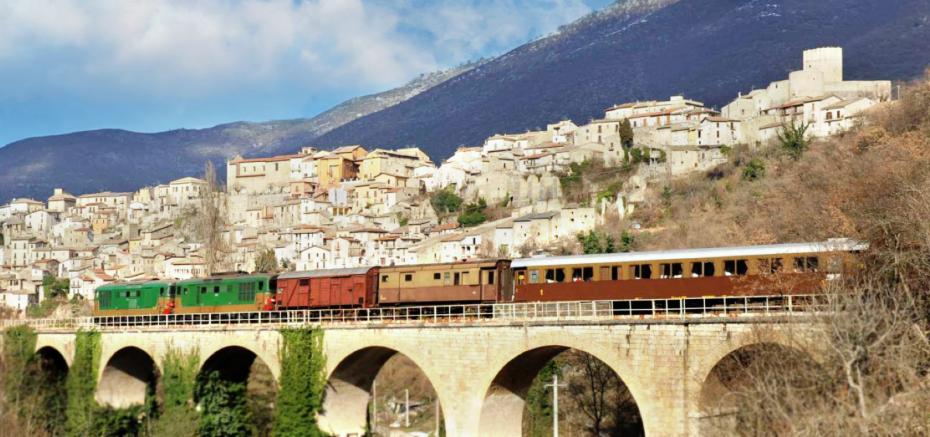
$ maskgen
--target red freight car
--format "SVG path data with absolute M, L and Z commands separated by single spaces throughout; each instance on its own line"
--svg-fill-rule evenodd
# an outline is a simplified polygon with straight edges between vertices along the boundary
M 376 305 L 378 267 L 363 267 L 359 268 L 329 269 L 324 270 L 284 273 L 278 276 L 277 282 L 278 298 L 278 309 L 315 308 L 357 307 L 369 308 Z

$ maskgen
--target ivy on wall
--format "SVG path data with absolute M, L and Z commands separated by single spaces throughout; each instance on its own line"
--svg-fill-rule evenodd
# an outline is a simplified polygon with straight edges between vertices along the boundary
M 37 335 L 29 326 L 18 326 L 9 328 L 4 332 L 3 353 L 3 386 L 5 397 L 15 405 L 20 405 L 20 399 L 29 393 L 31 369 L 36 366 L 36 356 L 35 351 Z
M 326 381 L 325 368 L 325 356 L 323 350 L 323 333 L 322 329 L 303 328 L 282 330 L 283 344 L 280 352 L 281 372 L 273 435 L 284 437 L 321 436 L 326 435 L 318 428 L 317 415 L 322 407 Z
M 94 434 L 94 417 L 97 406 L 95 399 L 95 393 L 97 382 L 97 371 L 101 354 L 100 341 L 100 333 L 96 331 L 87 331 L 81 330 L 76 333 L 74 359 L 66 381 L 67 400 L 66 411 L 66 434 L 70 436 L 85 436 Z
M 199 358 L 199 353 L 195 350 L 185 354 L 176 349 L 172 348 L 165 355 L 163 359 L 163 374 L 161 379 L 163 398 L 161 414 L 153 425 L 152 435 L 176 437 L 195 435 L 198 427 L 198 415 L 193 404 L 193 397 L 200 363 Z

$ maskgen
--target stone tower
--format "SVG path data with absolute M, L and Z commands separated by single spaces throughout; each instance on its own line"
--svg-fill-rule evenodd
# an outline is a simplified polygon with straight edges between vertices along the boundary
M 843 51 L 841 47 L 823 47 L 803 51 L 803 69 L 806 71 L 818 71 L 822 73 L 823 83 L 834 83 L 843 81 Z

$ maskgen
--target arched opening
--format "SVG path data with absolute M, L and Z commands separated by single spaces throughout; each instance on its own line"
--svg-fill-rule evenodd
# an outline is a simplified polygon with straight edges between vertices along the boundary
M 431 382 L 419 366 L 404 354 L 392 349 L 383 347 L 370 347 L 352 353 L 339 363 L 328 380 L 320 424 L 322 430 L 337 435 L 364 435 L 367 429 L 374 435 L 390 435 L 393 431 L 411 433 L 433 433 L 442 428 L 444 419 L 438 397 Z
M 500 370 L 487 390 L 481 412 L 479 427 L 481 436 L 524 436 L 551 435 L 555 414 L 559 419 L 559 430 L 577 435 L 618 435 L 633 436 L 644 435 L 642 420 L 635 400 L 626 385 L 611 367 L 596 357 L 583 351 L 562 346 L 547 346 L 524 352 L 510 361 Z M 556 411 L 553 393 L 558 396 L 558 411 Z M 552 383 L 559 385 L 554 390 Z
M 153 359 L 148 353 L 136 347 L 127 347 L 117 351 L 108 360 L 98 383 L 95 398 L 99 404 L 116 409 L 127 408 L 134 405 L 143 405 L 146 401 L 146 397 L 154 393 L 154 386 L 157 381 L 157 368 Z
M 820 367 L 810 356 L 799 350 L 774 343 L 759 343 L 735 349 L 716 363 L 703 382 L 699 401 L 701 414 L 700 427 L 703 435 L 768 434 L 780 435 L 788 433 L 792 417 L 798 417 L 806 411 L 824 411 L 812 408 L 814 403 L 829 402 L 830 382 Z
M 60 435 L 64 432 L 62 417 L 64 417 L 67 400 L 67 393 L 65 383 L 69 369 L 65 358 L 57 349 L 47 346 L 39 349 L 36 353 L 38 365 L 37 397 L 38 401 L 35 411 L 39 416 L 40 423 L 44 424 L 45 431 L 50 435 Z
M 253 352 L 240 346 L 231 346 L 219 350 L 210 356 L 204 363 L 198 375 L 194 395 L 194 400 L 200 412 L 200 435 L 269 435 L 273 421 L 274 403 L 277 396 L 277 386 L 269 367 Z

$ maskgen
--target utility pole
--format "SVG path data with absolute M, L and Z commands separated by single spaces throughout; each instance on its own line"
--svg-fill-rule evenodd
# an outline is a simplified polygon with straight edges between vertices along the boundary
M 440 436 L 440 407 L 438 397 L 435 400 L 435 436 L 438 437 Z
M 546 384 L 546 387 L 552 387 L 553 393 L 553 437 L 559 437 L 559 416 L 558 393 L 559 388 L 567 386 L 564 383 L 560 385 L 558 381 L 558 373 L 553 373 L 553 379 L 551 384 Z
M 405 428 L 409 428 L 410 425 L 409 420 L 409 414 L 410 410 L 409 401 L 409 389 L 405 389 L 405 415 L 404 419 L 405 423 Z

